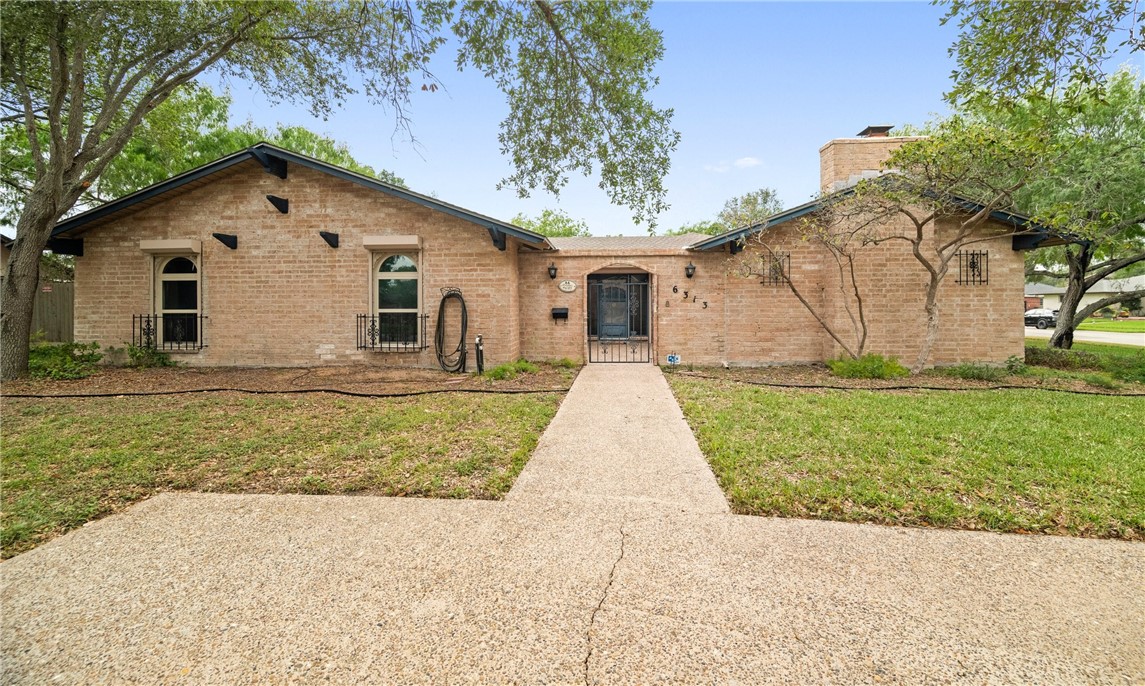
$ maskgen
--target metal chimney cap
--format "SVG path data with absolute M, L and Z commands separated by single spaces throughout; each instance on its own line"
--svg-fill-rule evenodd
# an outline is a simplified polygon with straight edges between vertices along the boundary
M 894 128 L 894 125 L 869 125 L 857 134 L 860 137 L 866 138 L 873 137 L 886 137 L 889 131 Z

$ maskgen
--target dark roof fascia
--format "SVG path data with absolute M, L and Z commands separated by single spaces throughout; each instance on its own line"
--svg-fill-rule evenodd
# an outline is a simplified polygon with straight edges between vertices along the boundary
M 492 232 L 499 231 L 530 244 L 553 248 L 547 237 L 499 220 L 396 186 L 268 144 L 263 143 L 256 146 L 270 151 L 273 155 L 318 171 L 324 172 L 338 178 L 389 194 L 479 225 Z
M 773 215 L 761 222 L 729 231 L 689 246 L 687 250 L 702 251 L 715 249 L 729 243 L 739 243 L 751 235 L 762 231 L 770 227 L 811 213 L 819 209 L 824 199 L 816 199 Z M 848 194 L 854 191 L 844 190 L 834 195 Z
M 123 210 L 189 183 L 223 170 L 252 158 L 252 154 L 248 148 L 232 154 L 173 177 L 76 215 L 60 222 L 54 227 L 51 235 L 54 237 L 73 232 L 95 221 Z
M 259 143 L 248 148 L 148 187 L 60 222 L 53 230 L 52 235 L 56 236 L 76 231 L 96 220 L 127 209 L 132 206 L 245 161 L 253 159 L 261 164 L 260 159 L 268 154 L 290 162 L 448 214 L 481 226 L 493 233 L 503 233 L 535 246 L 553 249 L 546 237 L 513 225 L 375 179 L 265 143 Z
M 773 215 L 761 222 L 724 233 L 690 246 L 689 250 L 711 250 L 733 242 L 737 243 L 772 226 L 812 213 L 821 207 L 827 199 L 839 198 L 854 193 L 854 187 L 851 187 Z M 999 210 L 990 213 L 990 218 L 1026 230 L 1014 236 L 1013 250 L 1027 249 L 1038 245 L 1046 241 L 1060 238 L 1052 231 L 1043 225 L 1033 222 L 1028 216 Z M 986 206 L 961 196 L 951 196 L 954 202 L 971 212 L 978 212 Z M 1024 245 L 1032 238 L 1033 246 Z M 1019 242 L 1019 238 L 1028 239 Z M 1050 245 L 1060 244 L 1055 242 Z

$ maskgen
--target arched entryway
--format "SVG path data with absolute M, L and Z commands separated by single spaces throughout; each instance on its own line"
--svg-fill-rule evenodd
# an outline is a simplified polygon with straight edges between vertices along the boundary
M 620 363 L 647 363 L 652 362 L 651 277 L 648 273 L 629 268 L 625 270 L 603 270 L 589 275 L 587 293 L 587 332 L 589 362 Z

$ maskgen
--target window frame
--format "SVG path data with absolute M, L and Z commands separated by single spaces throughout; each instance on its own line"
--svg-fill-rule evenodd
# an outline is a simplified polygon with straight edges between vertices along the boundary
M 203 345 L 202 316 L 203 299 L 202 286 L 202 265 L 198 255 L 191 253 L 153 255 L 154 260 L 153 312 L 158 318 L 155 328 L 155 337 L 156 347 L 167 352 L 198 352 Z M 164 284 L 170 282 L 195 282 L 195 309 L 164 308 Z M 193 315 L 195 323 L 195 336 L 193 341 L 177 341 L 169 344 L 165 341 L 163 319 L 167 314 L 176 315 Z M 177 259 L 186 259 L 194 266 L 194 273 L 166 273 L 165 268 Z
M 389 314 L 414 314 L 414 337 L 412 341 L 399 341 L 389 342 L 383 350 L 393 352 L 417 352 L 423 349 L 421 320 L 424 310 L 421 254 L 420 250 L 407 248 L 385 250 L 371 251 L 370 308 L 371 314 L 377 317 L 377 323 L 380 330 L 383 316 Z M 415 280 L 416 308 L 381 308 L 380 283 L 384 280 Z M 381 269 L 386 260 L 396 256 L 404 257 L 414 263 L 414 272 L 382 272 Z

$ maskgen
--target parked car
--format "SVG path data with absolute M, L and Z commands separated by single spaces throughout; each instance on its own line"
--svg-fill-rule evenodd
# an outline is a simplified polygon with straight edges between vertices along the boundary
M 1045 329 L 1051 327 L 1056 327 L 1059 310 L 1052 310 L 1044 308 L 1035 308 L 1025 312 L 1024 317 L 1026 326 L 1034 326 L 1039 329 Z

